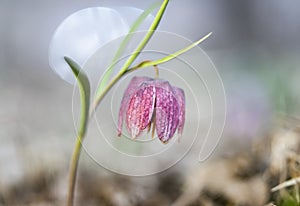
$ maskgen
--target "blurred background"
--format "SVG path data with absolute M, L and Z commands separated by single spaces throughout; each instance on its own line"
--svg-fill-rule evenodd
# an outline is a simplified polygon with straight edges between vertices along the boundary
M 64 81 L 50 68 L 48 60 L 48 48 L 53 34 L 58 26 L 66 17 L 79 10 L 89 7 L 129 6 L 144 9 L 156 1 L 103 0 L 95 1 L 90 0 L 82 1 L 33 1 L 0 0 L 0 7 L 0 153 L 0 205 L 58 205 L 64 201 L 66 193 L 68 164 L 74 141 L 75 130 L 73 123 L 71 105 L 73 86 Z M 201 48 L 209 55 L 219 72 L 224 84 L 227 100 L 227 117 L 224 134 L 217 153 L 226 155 L 247 147 L 255 141 L 260 141 L 271 131 L 279 117 L 286 116 L 296 118 L 300 116 L 300 86 L 298 78 L 300 77 L 300 2 L 295 0 L 243 1 L 235 0 L 229 1 L 171 0 L 158 30 L 170 31 L 195 41 L 212 30 L 213 34 L 208 40 L 201 44 Z M 148 197 L 148 190 L 155 190 L 160 187 L 150 180 L 130 179 L 122 176 L 112 177 L 109 172 L 103 169 L 102 173 L 93 174 L 99 183 L 110 185 L 107 190 L 90 194 L 79 192 L 78 202 L 85 198 L 93 200 L 86 205 L 99 205 L 91 196 L 100 196 L 100 202 L 106 198 L 105 194 L 114 193 L 114 185 L 120 185 L 123 190 L 130 191 L 141 199 Z M 133 205 L 123 196 L 119 194 L 110 205 Z M 184 180 L 178 185 L 171 185 L 174 172 L 168 177 L 161 173 L 158 178 L 163 178 L 170 187 L 180 188 Z M 178 189 L 177 193 L 168 193 L 170 198 L 163 203 L 152 203 L 152 205 L 168 205 L 167 201 L 176 200 L 182 190 Z M 89 183 L 93 185 L 93 180 L 80 181 L 82 188 L 89 188 Z M 132 191 L 126 187 L 127 181 L 133 182 L 137 189 Z M 88 157 L 83 158 L 83 163 L 96 168 Z M 176 174 L 184 172 L 177 168 Z M 82 176 L 89 172 L 83 169 Z M 19 196 L 20 201 L 14 199 Z M 46 187 L 50 183 L 54 184 Z

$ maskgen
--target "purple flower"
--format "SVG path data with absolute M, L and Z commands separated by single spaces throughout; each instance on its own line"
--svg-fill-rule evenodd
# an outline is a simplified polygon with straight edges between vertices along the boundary
M 154 129 L 155 129 L 158 137 L 163 143 L 167 143 L 174 135 L 177 128 L 179 136 L 182 134 L 185 120 L 185 97 L 184 92 L 182 89 L 171 86 L 168 81 L 154 79 L 147 77 L 134 77 L 129 84 L 126 90 L 122 100 L 119 114 L 118 129 L 118 136 L 121 136 L 123 121 L 125 119 L 126 126 L 129 133 L 131 134 L 132 138 L 137 138 L 147 127 L 149 131 L 152 125 L 153 132 L 152 135 L 154 135 Z

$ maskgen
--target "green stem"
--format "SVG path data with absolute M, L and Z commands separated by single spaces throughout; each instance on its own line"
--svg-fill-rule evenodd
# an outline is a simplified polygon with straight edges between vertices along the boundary
M 89 116 L 90 120 L 93 116 L 95 112 L 97 107 L 108 92 L 121 77 L 126 73 L 128 72 L 126 71 L 122 73 L 118 73 L 110 82 L 105 88 L 102 93 L 97 97 L 99 98 L 96 98 L 92 106 L 92 108 Z
M 78 136 L 76 140 L 75 146 L 73 151 L 71 163 L 69 171 L 69 182 L 68 193 L 67 206 L 73 206 L 74 202 L 74 198 L 76 181 L 77 174 L 79 161 L 82 148 L 82 141 L 84 136 Z

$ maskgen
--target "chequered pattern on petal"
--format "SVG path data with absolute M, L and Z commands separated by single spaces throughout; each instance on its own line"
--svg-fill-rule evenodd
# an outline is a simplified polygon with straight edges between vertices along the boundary
M 153 80 L 152 78 L 146 77 L 133 77 L 125 91 L 124 95 L 122 99 L 119 113 L 118 126 L 118 136 L 120 136 L 122 131 L 123 121 L 126 110 L 128 107 L 128 103 L 132 96 L 138 89 L 143 82 L 145 82 Z
M 169 81 L 157 80 L 147 77 L 134 77 L 131 81 L 126 90 L 123 97 L 119 113 L 118 128 L 118 134 L 120 137 L 122 130 L 122 123 L 125 119 L 127 129 L 133 138 L 138 137 L 144 129 L 145 129 L 155 122 L 156 133 L 158 137 L 162 142 L 167 143 L 174 135 L 177 129 L 180 136 L 183 130 L 185 119 L 185 97 L 184 92 L 182 89 L 170 86 Z
M 174 93 L 177 99 L 179 106 L 180 111 L 179 114 L 178 132 L 178 133 L 181 137 L 183 131 L 185 120 L 185 95 L 183 90 L 179 88 L 175 87 L 173 87 Z
M 169 83 L 165 82 L 162 87 L 158 87 L 162 85 L 158 85 L 156 88 L 156 131 L 158 136 L 161 141 L 165 143 L 169 141 L 171 137 L 173 137 L 174 134 L 178 125 L 179 119 L 179 106 L 172 89 Z
M 155 89 L 154 85 L 150 85 L 143 87 L 136 92 L 132 97 L 129 102 L 127 111 L 126 112 L 126 123 L 128 131 L 132 136 L 134 138 L 140 135 L 141 131 L 145 129 L 147 127 L 151 120 L 153 114 L 155 99 Z

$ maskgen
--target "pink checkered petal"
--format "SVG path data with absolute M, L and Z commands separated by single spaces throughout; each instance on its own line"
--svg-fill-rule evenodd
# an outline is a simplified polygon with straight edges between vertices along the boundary
M 131 134 L 132 138 L 134 138 L 138 137 L 141 133 L 149 124 L 152 118 L 155 102 L 155 89 L 154 82 L 149 81 L 149 82 L 144 83 L 141 85 L 139 90 L 135 93 L 133 95 L 130 100 L 129 99 L 128 106 L 126 112 L 126 125 L 129 133 Z
M 143 82 L 151 81 L 154 79 L 147 77 L 133 77 L 125 91 L 124 95 L 122 99 L 120 108 L 119 112 L 118 127 L 118 136 L 120 136 L 122 132 L 122 129 L 124 117 L 125 112 L 128 107 L 128 102 L 132 97 L 134 94 L 135 93 L 136 93 Z
M 167 143 L 173 136 L 177 128 L 179 121 L 179 113 L 180 111 L 178 102 L 174 94 L 173 88 L 171 86 L 167 81 L 157 81 L 156 84 L 156 107 L 155 105 L 156 111 L 156 131 L 159 138 L 163 143 Z
M 175 87 L 173 87 L 174 93 L 177 99 L 179 106 L 179 115 L 178 132 L 179 136 L 183 135 L 182 134 L 185 122 L 185 94 L 183 90 L 179 88 Z

